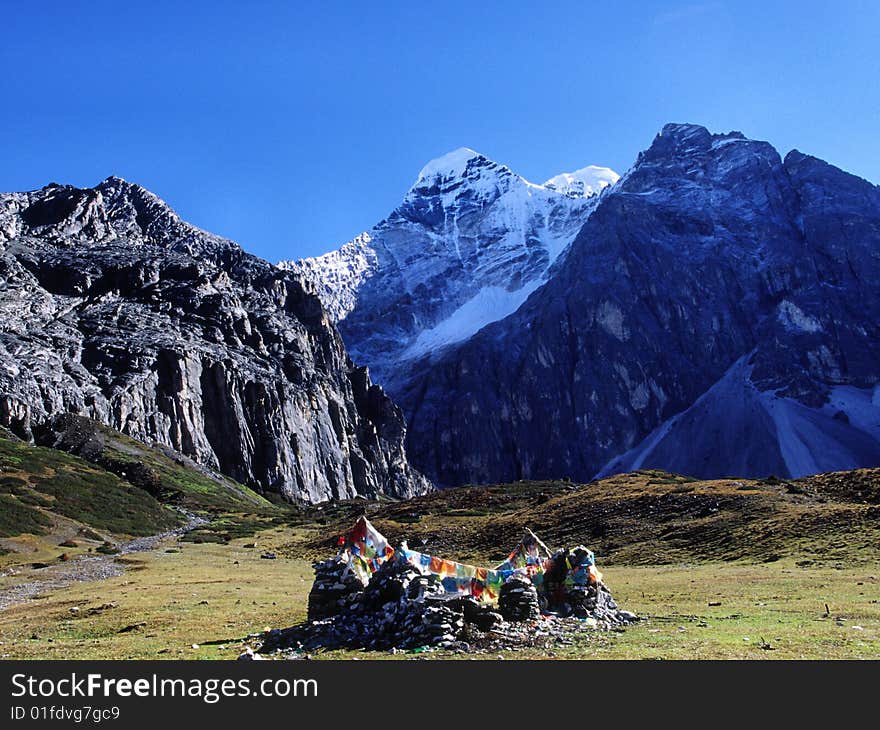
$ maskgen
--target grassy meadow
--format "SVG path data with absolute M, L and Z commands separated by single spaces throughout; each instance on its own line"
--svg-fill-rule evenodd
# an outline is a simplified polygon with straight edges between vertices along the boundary
M 621 631 L 578 634 L 568 642 L 509 652 L 506 658 L 623 659 L 880 659 L 880 470 L 860 470 L 793 480 L 701 480 L 649 470 L 584 484 L 538 481 L 445 490 L 404 502 L 355 500 L 312 506 L 274 505 L 241 486 L 104 429 L 87 431 L 92 447 L 81 457 L 53 449 L 33 447 L 0 432 L 0 658 L 189 659 L 235 659 L 255 634 L 304 620 L 314 560 L 334 554 L 336 538 L 363 513 L 394 542 L 404 539 L 418 549 L 473 564 L 493 565 L 504 558 L 527 526 L 552 547 L 584 544 L 595 551 L 600 569 L 618 604 L 645 619 Z M 116 554 L 116 547 L 135 537 L 159 532 L 183 522 L 180 506 L 208 521 L 182 537 L 168 537 L 146 551 Z M 438 653 L 401 654 L 336 651 L 315 653 L 312 659 L 494 658 L 498 655 Z M 105 561 L 112 569 L 103 580 L 57 580 L 57 576 L 76 576 L 77 558 Z
M 269 628 L 286 627 L 304 619 L 312 574 L 310 561 L 300 558 L 261 559 L 262 551 L 283 549 L 291 537 L 287 528 L 259 532 L 253 549 L 254 538 L 242 538 L 226 543 L 190 543 L 174 541 L 148 553 L 125 556 L 126 574 L 98 582 L 79 583 L 0 612 L 0 655 L 4 658 L 233 659 L 241 652 L 247 636 Z M 622 632 L 595 632 L 566 645 L 509 653 L 507 658 L 632 659 L 841 659 L 880 658 L 880 563 L 863 563 L 855 567 L 801 565 L 789 559 L 769 563 L 733 562 L 723 563 L 602 566 L 606 581 L 620 605 L 646 619 Z M 396 659 L 417 655 L 335 651 L 313 655 L 317 659 L 349 658 Z M 453 654 L 437 652 L 428 656 L 462 658 Z M 0 578 L 0 587 L 19 576 Z

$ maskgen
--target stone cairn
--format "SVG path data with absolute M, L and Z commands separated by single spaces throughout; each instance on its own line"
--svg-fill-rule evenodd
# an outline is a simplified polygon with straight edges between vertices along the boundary
M 372 576 L 365 587 L 355 575 L 353 581 L 335 559 L 315 564 L 316 580 L 309 598 L 309 622 L 283 631 L 271 632 L 263 648 L 295 648 L 308 651 L 320 648 L 362 648 L 374 650 L 405 649 L 428 646 L 455 648 L 465 623 L 465 612 L 460 597 L 447 595 L 437 576 L 423 573 L 401 558 L 392 558 L 384 563 Z M 469 599 L 474 605 L 469 612 L 474 619 L 486 626 L 493 618 L 478 618 L 477 614 L 494 614 L 487 606 L 485 612 L 475 600 Z
M 514 573 L 502 584 L 499 594 L 498 607 L 503 618 L 509 621 L 527 621 L 537 619 L 540 615 L 540 605 L 537 591 L 531 580 L 523 573 Z
M 617 605 L 605 583 L 601 583 L 582 586 L 574 586 L 566 593 L 567 603 L 570 614 L 578 618 L 590 618 L 612 620 L 624 612 L 620 612 Z
M 622 617 L 632 620 L 632 613 L 620 611 L 609 590 L 603 582 L 588 581 L 572 584 L 566 580 L 568 571 L 567 565 L 580 565 L 585 557 L 583 548 L 576 548 L 572 550 L 558 550 L 552 556 L 549 569 L 544 572 L 541 601 L 543 610 L 558 616 L 573 616 L 580 619 L 592 618 L 597 621 L 613 624 Z
M 397 555 L 383 563 L 365 585 L 345 559 L 339 556 L 314 564 L 316 578 L 309 596 L 307 622 L 284 630 L 276 629 L 262 636 L 262 652 L 292 652 L 296 654 L 322 649 L 412 650 L 422 648 L 440 648 L 462 651 L 471 650 L 470 641 L 485 642 L 490 635 L 508 643 L 507 648 L 526 644 L 536 636 L 551 636 L 562 639 L 567 631 L 579 630 L 580 619 L 592 619 L 592 627 L 610 628 L 638 620 L 635 615 L 618 609 L 604 584 L 566 585 L 564 568 L 567 552 L 559 551 L 555 556 L 560 574 L 545 573 L 541 595 L 525 572 L 516 571 L 502 584 L 497 606 L 479 602 L 472 596 L 447 593 L 437 575 L 421 570 Z M 542 619 L 542 607 L 557 618 Z M 552 627 L 544 626 L 548 621 L 557 621 Z
M 319 620 L 339 614 L 346 604 L 346 600 L 353 594 L 362 592 L 365 586 L 361 579 L 352 569 L 349 563 L 339 556 L 314 564 L 315 578 L 308 600 L 308 620 Z

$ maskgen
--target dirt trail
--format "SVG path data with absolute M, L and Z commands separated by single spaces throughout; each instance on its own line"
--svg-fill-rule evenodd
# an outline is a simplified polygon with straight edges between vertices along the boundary
M 38 595 L 62 589 L 74 583 L 96 581 L 118 576 L 124 573 L 125 568 L 114 560 L 120 555 L 151 551 L 164 539 L 179 537 L 209 521 L 188 511 L 180 510 L 188 520 L 185 525 L 159 534 L 136 538 L 120 545 L 118 555 L 84 555 L 67 562 L 40 569 L 36 580 L 31 580 L 0 590 L 0 611 L 25 603 Z

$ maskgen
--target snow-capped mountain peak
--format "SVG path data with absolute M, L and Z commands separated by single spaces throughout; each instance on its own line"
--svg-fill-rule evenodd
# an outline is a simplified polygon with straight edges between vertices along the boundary
M 442 178 L 459 177 L 463 175 L 471 161 L 475 159 L 481 159 L 486 160 L 485 156 L 467 147 L 460 147 L 428 162 L 420 171 L 416 183 L 432 178 Z
M 350 242 L 336 251 L 312 259 L 278 264 L 310 280 L 346 340 L 354 360 L 370 366 L 376 378 L 387 376 L 394 363 L 413 359 L 469 338 L 482 328 L 513 313 L 545 280 L 549 269 L 570 244 L 596 205 L 599 190 L 618 180 L 615 172 L 594 165 L 553 179 L 554 185 L 535 185 L 505 166 L 467 147 L 460 147 L 426 163 L 401 203 L 358 244 Z
M 404 198 L 404 203 L 432 198 L 432 203 L 448 209 L 456 205 L 456 199 L 463 195 L 475 196 L 485 201 L 492 199 L 513 188 L 541 187 L 533 185 L 508 168 L 467 147 L 461 147 L 428 162 L 421 170 L 416 180 Z
M 498 163 L 468 147 L 460 147 L 428 162 L 420 171 L 416 181 L 410 191 L 409 196 L 423 194 L 426 189 L 439 188 L 443 191 L 457 190 L 465 179 L 468 187 L 474 189 L 495 185 L 501 179 L 514 184 L 519 183 L 530 189 L 544 189 L 572 197 L 588 198 L 598 194 L 605 188 L 616 183 L 620 179 L 620 175 L 608 167 L 589 165 L 571 172 L 560 173 L 541 184 L 535 184 L 516 174 L 507 166 Z
M 614 170 L 604 167 L 590 165 L 570 173 L 562 173 L 551 178 L 544 182 L 543 187 L 574 197 L 590 197 L 597 194 L 607 187 L 616 183 L 621 178 Z

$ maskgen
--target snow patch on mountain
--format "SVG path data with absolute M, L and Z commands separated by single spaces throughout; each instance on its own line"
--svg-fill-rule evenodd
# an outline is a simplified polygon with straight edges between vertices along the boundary
M 827 403 L 823 407 L 823 412 L 834 417 L 841 413 L 845 414 L 850 424 L 863 431 L 870 434 L 880 442 L 880 386 L 880 382 L 872 388 L 863 389 L 851 386 L 841 385 L 832 387 Z
M 422 168 L 418 176 L 418 181 L 436 177 L 446 178 L 453 177 L 461 177 L 472 159 L 484 157 L 477 152 L 467 147 L 460 147 L 429 162 Z
M 870 393 L 847 385 L 844 390 L 838 387 L 832 395 L 835 406 L 827 404 L 820 409 L 811 408 L 789 398 L 782 398 L 766 392 L 762 393 L 764 407 L 774 420 L 779 447 L 788 472 L 786 476 L 799 477 L 817 473 L 851 469 L 877 462 L 880 457 L 880 409 L 870 405 Z
M 621 178 L 618 174 L 609 168 L 591 165 L 569 173 L 562 173 L 551 178 L 543 183 L 543 187 L 574 197 L 590 197 L 599 193 L 605 188 L 614 184 Z
M 723 377 L 687 409 L 663 422 L 638 444 L 624 454 L 613 459 L 599 472 L 598 477 L 645 468 L 661 468 L 701 478 L 777 475 L 792 478 L 823 472 L 852 469 L 871 463 L 880 463 L 880 404 L 873 401 L 875 389 L 840 385 L 832 388 L 826 403 L 821 408 L 814 408 L 774 392 L 758 390 L 750 379 L 752 370 L 746 356 L 734 364 Z
M 781 324 L 791 331 L 799 331 L 811 333 L 815 333 L 822 330 L 821 325 L 817 319 L 806 313 L 791 301 L 785 300 L 780 303 L 778 310 L 778 319 Z

